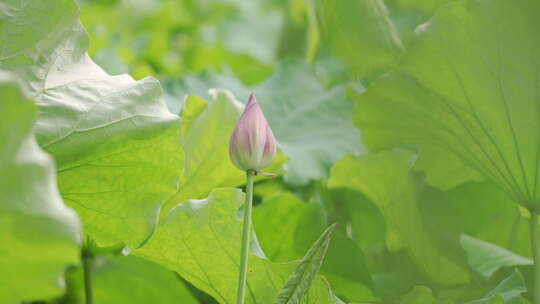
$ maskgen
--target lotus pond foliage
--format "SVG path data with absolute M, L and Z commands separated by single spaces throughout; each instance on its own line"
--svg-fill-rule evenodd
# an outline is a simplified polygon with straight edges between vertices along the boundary
M 533 0 L 78 0 L 0 0 L 0 304 L 235 304 L 540 304 L 540 247 L 538 231 L 540 195 L 540 2 Z

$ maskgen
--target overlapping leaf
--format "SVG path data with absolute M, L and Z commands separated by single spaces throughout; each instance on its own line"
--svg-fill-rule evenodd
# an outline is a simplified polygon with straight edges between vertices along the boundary
M 253 220 L 258 239 L 265 252 L 266 256 L 272 261 L 279 262 L 300 259 L 311 246 L 326 226 L 326 213 L 322 205 L 315 203 L 307 203 L 300 200 L 289 192 L 283 192 L 265 201 L 254 209 Z M 340 231 L 336 231 L 329 248 L 321 272 L 328 280 L 334 292 L 344 300 L 355 301 L 371 301 L 375 299 L 369 287 L 371 280 L 365 262 L 362 250 L 350 239 Z
M 466 269 L 461 265 L 447 256 L 432 241 L 425 229 L 418 206 L 418 195 L 413 177 L 410 169 L 411 153 L 402 152 L 384 152 L 379 154 L 360 157 L 346 157 L 336 164 L 332 171 L 328 187 L 335 188 L 342 187 L 346 188 L 357 189 L 378 206 L 385 218 L 387 226 L 387 246 L 394 251 L 402 247 L 406 249 L 409 254 L 424 273 L 433 280 L 441 284 L 460 284 L 468 282 L 469 276 Z
M 521 0 L 512 2 L 492 0 L 480 2 L 474 1 L 453 2 L 440 8 L 430 22 L 420 28 L 398 71 L 389 74 L 376 81 L 359 100 L 355 116 L 356 123 L 363 129 L 365 142 L 371 148 L 376 150 L 404 144 L 436 145 L 441 153 L 450 153 L 458 157 L 461 163 L 479 172 L 486 178 L 494 182 L 516 201 L 528 207 L 537 207 L 540 201 L 539 183 L 540 143 L 540 94 L 538 88 L 538 66 L 540 50 L 540 39 L 534 30 L 540 26 L 536 13 L 540 10 L 538 1 Z M 428 167 L 427 174 L 435 174 Z
M 75 213 L 64 205 L 56 186 L 56 176 L 52 159 L 40 149 L 32 133 L 36 115 L 36 106 L 24 97 L 22 92 L 11 76 L 0 70 L 0 172 L 0 255 L 0 302 L 8 304 L 38 299 L 47 299 L 59 295 L 64 286 L 62 277 L 64 269 L 67 265 L 78 262 L 80 235 L 80 223 Z
M 208 198 L 201 200 L 192 200 L 181 204 L 174 208 L 163 221 L 150 241 L 142 248 L 134 252 L 135 255 L 148 259 L 177 272 L 183 277 L 198 288 L 212 296 L 220 303 L 234 303 L 236 298 L 236 283 L 238 279 L 240 241 L 242 222 L 237 219 L 239 209 L 243 201 L 244 197 L 241 191 L 236 189 L 217 189 L 212 192 Z M 272 303 L 289 275 L 297 264 L 293 263 L 273 263 L 267 259 L 251 254 L 249 264 L 246 303 Z M 335 303 L 336 300 L 324 279 L 318 276 L 310 290 L 308 303 Z
M 162 99 L 162 92 L 158 81 L 149 77 L 137 82 L 127 75 L 110 76 L 91 61 L 86 52 L 88 43 L 86 33 L 79 23 L 77 11 L 73 1 L 61 0 L 46 1 L 8 1 L 1 6 L 5 16 L 0 32 L 0 67 L 13 71 L 23 79 L 27 90 L 38 103 L 40 115 L 35 129 L 40 145 L 55 157 L 58 167 L 58 178 L 60 191 L 66 202 L 78 212 L 84 224 L 85 230 L 99 245 L 111 245 L 117 242 L 124 242 L 130 246 L 138 246 L 151 234 L 156 223 L 161 205 L 178 189 L 178 178 L 183 166 L 182 152 L 177 142 L 179 131 L 179 118 L 168 112 Z M 12 39 L 16 36 L 26 39 Z

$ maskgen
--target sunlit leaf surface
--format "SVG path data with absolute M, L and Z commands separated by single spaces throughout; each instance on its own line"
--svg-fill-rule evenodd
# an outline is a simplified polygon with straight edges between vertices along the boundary
M 77 211 L 84 224 L 84 232 L 89 235 L 99 244 L 105 246 L 120 242 L 136 247 L 149 237 L 155 227 L 161 206 L 177 189 L 183 166 L 183 154 L 177 140 L 179 136 L 179 118 L 168 112 L 163 101 L 161 87 L 156 79 L 151 78 L 135 81 L 128 75 L 111 76 L 95 65 L 86 53 L 88 43 L 86 34 L 79 22 L 76 7 L 72 1 L 55 0 L 50 2 L 30 1 L 26 4 L 19 1 L 11 1 L 3 7 L 9 12 L 0 30 L 0 41 L 15 41 L 0 51 L 0 67 L 15 72 L 23 81 L 24 85 L 39 106 L 39 115 L 35 130 L 38 141 L 42 148 L 54 156 L 57 164 L 59 189 L 66 203 Z M 14 36 L 28 37 L 28 39 L 13 40 Z

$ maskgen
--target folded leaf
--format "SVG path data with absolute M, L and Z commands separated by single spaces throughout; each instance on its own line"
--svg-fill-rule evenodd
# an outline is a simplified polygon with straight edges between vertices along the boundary
M 37 113 L 36 106 L 25 98 L 21 90 L 11 76 L 0 70 L 0 173 L 0 256 L 0 303 L 18 303 L 22 301 L 51 298 L 60 294 L 63 288 L 63 273 L 66 265 L 78 263 L 81 227 L 76 214 L 64 205 L 57 188 L 54 163 L 50 156 L 40 149 L 32 132 Z
M 162 204 L 177 191 L 179 177 L 183 167 L 183 155 L 178 141 L 179 133 L 179 118 L 168 112 L 163 100 L 161 88 L 157 80 L 149 77 L 137 82 L 127 75 L 110 76 L 91 60 L 86 52 L 88 45 L 87 36 L 78 19 L 77 7 L 72 0 L 35 1 L 9 1 L 1 7 L 9 13 L 2 20 L 0 31 L 0 41 L 8 41 L 9 48 L 2 48 L 0 56 L 0 68 L 11 70 L 22 79 L 26 89 L 38 103 L 40 113 L 35 130 L 38 141 L 42 148 L 53 155 L 58 166 L 58 180 L 60 191 L 66 203 L 77 211 L 83 221 L 85 233 L 89 235 L 101 246 L 109 246 L 122 241 L 135 248 L 145 241 L 154 230 Z M 27 38 L 21 39 L 10 39 L 15 36 Z

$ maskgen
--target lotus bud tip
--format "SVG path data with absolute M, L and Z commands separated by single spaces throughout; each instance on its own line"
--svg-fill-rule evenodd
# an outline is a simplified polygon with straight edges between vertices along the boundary
M 256 101 L 255 95 L 252 93 L 249 97 L 248 102 L 231 136 L 229 148 L 231 161 L 239 168 L 246 171 L 251 170 L 257 171 L 266 167 L 271 164 L 275 157 L 276 151 L 276 141 L 272 131 L 260 107 Z

